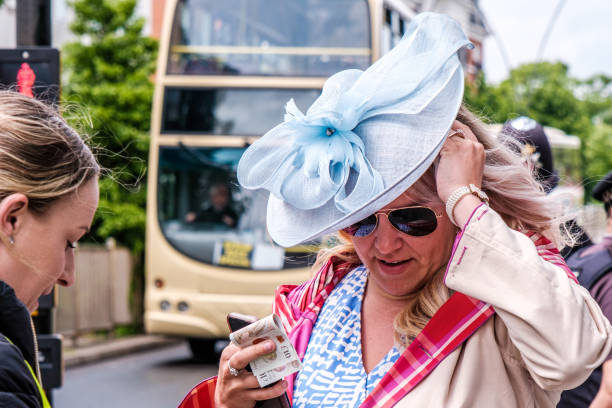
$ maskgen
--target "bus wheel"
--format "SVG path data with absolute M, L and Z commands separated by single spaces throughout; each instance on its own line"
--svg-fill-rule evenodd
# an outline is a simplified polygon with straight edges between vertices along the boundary
M 200 338 L 189 338 L 188 340 L 189 344 L 193 357 L 196 361 L 204 363 L 211 364 L 217 363 L 220 357 L 220 352 L 214 347 L 218 339 Z

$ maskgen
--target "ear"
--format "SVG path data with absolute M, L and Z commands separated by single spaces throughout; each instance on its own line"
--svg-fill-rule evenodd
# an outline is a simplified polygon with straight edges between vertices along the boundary
M 6 237 L 12 237 L 21 226 L 28 208 L 28 199 L 24 194 L 18 193 L 14 193 L 3 199 L 0 203 L 0 232 Z

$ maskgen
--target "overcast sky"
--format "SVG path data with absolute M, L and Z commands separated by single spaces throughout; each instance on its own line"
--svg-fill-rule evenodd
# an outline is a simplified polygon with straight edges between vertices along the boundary
M 570 75 L 580 78 L 585 78 L 597 73 L 605 73 L 612 76 L 612 0 L 566 0 L 553 28 L 543 54 L 543 60 L 561 60 L 570 66 Z M 505 48 L 511 68 L 527 62 L 532 62 L 536 60 L 542 38 L 559 0 L 480 0 L 480 6 L 492 30 L 494 30 Z M 498 44 L 492 35 L 484 42 L 484 68 L 488 82 L 499 82 L 507 77 L 508 71 Z

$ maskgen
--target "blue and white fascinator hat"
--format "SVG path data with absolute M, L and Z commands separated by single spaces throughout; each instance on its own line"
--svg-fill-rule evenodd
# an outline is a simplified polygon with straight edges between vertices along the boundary
M 447 16 L 433 13 L 422 13 L 414 18 L 398 45 L 365 71 L 352 69 L 339 72 L 327 80 L 319 97 L 304 115 L 291 100 L 286 104 L 285 120 L 250 146 L 240 160 L 237 171 L 240 184 L 247 189 L 265 189 L 270 191 L 267 213 L 267 227 L 272 239 L 282 246 L 290 246 L 340 230 L 368 216 L 391 202 L 418 180 L 437 156 L 459 109 L 463 94 L 464 75 L 457 53 L 462 47 L 471 45 L 457 22 Z

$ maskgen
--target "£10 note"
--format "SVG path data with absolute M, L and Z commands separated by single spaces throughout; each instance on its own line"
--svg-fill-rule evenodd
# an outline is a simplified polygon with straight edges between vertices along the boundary
M 302 367 L 300 360 L 295 349 L 289 340 L 285 332 L 279 317 L 276 314 L 272 314 L 230 334 L 230 341 L 234 344 L 241 348 L 268 340 L 272 340 L 276 346 L 275 351 L 265 355 L 261 356 L 250 362 L 250 366 L 259 383 L 260 387 L 264 387 L 300 370 Z

